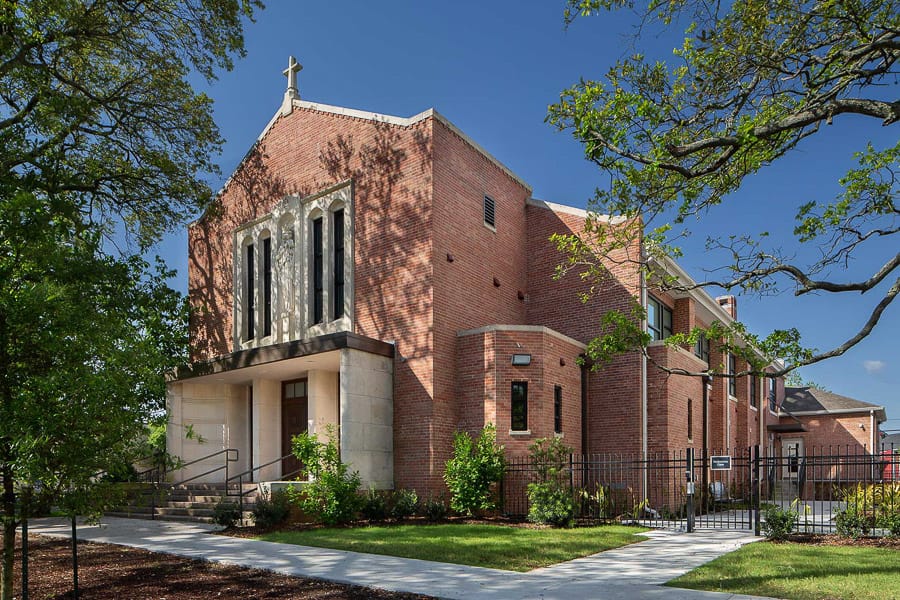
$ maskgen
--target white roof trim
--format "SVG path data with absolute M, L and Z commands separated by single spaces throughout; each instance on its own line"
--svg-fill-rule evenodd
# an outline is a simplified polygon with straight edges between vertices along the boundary
M 457 331 L 457 337 L 461 337 L 491 332 L 501 332 L 505 331 L 520 332 L 543 333 L 557 338 L 582 349 L 587 349 L 586 345 L 572 338 L 545 326 L 523 325 L 490 325 L 479 328 Z
M 816 416 L 825 415 L 848 414 L 858 414 L 862 413 L 870 415 L 874 413 L 880 413 L 886 417 L 886 412 L 884 406 L 870 406 L 872 407 L 849 408 L 828 410 L 810 411 L 796 411 L 786 412 L 781 410 L 777 413 L 779 417 L 802 416 Z M 883 420 L 878 422 L 885 422 Z
M 445 117 L 432 108 L 426 110 L 407 118 L 330 105 L 297 99 L 292 99 L 292 106 L 316 111 L 379 122 L 383 122 L 402 127 L 409 127 L 431 116 L 442 123 L 516 182 L 525 188 L 531 193 L 532 187 L 520 177 L 461 130 Z M 283 114 L 281 106 L 273 116 L 256 139 L 256 143 L 260 142 Z M 234 174 L 241 166 L 255 146 L 255 143 L 242 158 L 226 181 L 215 196 L 220 196 L 227 188 L 231 182 Z M 189 227 L 195 224 L 206 213 L 205 209 L 200 217 L 189 223 Z

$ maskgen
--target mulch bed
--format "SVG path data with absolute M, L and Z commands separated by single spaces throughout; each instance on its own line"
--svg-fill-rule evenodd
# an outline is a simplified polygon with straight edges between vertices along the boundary
M 900 538 L 880 537 L 871 537 L 849 538 L 836 535 L 808 534 L 795 534 L 788 537 L 785 541 L 813 545 L 838 546 L 860 546 L 884 548 L 900 550 Z
M 79 542 L 79 597 L 87 599 L 144 599 L 177 600 L 204 598 L 236 599 L 257 598 L 345 600 L 381 599 L 386 600 L 428 600 L 427 596 L 393 592 L 275 574 L 267 571 L 223 565 L 115 545 Z M 29 585 L 30 599 L 58 599 L 72 597 L 72 566 L 71 543 L 66 540 L 29 535 Z M 21 598 L 20 542 L 17 538 L 15 596 Z

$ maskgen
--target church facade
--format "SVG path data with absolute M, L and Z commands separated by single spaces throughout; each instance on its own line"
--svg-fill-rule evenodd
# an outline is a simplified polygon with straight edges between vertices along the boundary
M 562 256 L 549 239 L 553 233 L 581 232 L 586 214 L 579 209 L 533 199 L 529 185 L 433 109 L 405 119 L 300 100 L 292 61 L 284 102 L 209 209 L 189 228 L 189 296 L 195 312 L 191 326 L 192 366 L 179 370 L 168 385 L 169 451 L 187 461 L 227 448 L 239 450 L 238 470 L 253 469 L 257 482 L 292 476 L 298 465 L 289 458 L 291 436 L 306 431 L 337 436 L 343 460 L 359 471 L 365 486 L 411 488 L 423 493 L 440 490 L 455 431 L 476 432 L 491 422 L 509 454 L 524 454 L 537 438 L 557 436 L 577 452 L 648 452 L 693 447 L 727 448 L 773 443 L 784 383 L 768 378 L 715 379 L 708 386 L 697 377 L 666 376 L 656 364 L 702 371 L 724 363 L 739 371 L 745 366 L 707 346 L 674 349 L 661 342 L 669 334 L 737 317 L 734 298 L 713 299 L 700 289 L 677 296 L 657 292 L 627 260 L 608 264 L 613 280 L 585 304 L 578 295 L 588 286 L 575 274 L 553 279 Z M 648 309 L 647 327 L 655 339 L 647 357 L 633 352 L 595 372 L 578 360 L 597 331 L 601 314 L 612 308 L 627 309 L 636 298 Z M 690 279 L 673 261 L 660 266 L 677 277 Z M 621 252 L 640 255 L 640 240 Z M 202 472 L 200 463 L 183 471 L 185 477 Z

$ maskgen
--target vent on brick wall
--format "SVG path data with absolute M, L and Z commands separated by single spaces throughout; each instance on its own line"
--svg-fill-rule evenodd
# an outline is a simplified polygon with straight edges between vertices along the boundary
M 485 194 L 484 199 L 483 209 L 484 215 L 484 224 L 492 228 L 495 228 L 495 201 L 491 198 Z

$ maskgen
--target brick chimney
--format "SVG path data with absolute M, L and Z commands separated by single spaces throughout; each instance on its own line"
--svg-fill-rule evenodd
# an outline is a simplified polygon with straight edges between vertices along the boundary
M 737 316 L 736 297 L 732 295 L 728 295 L 726 296 L 721 296 L 716 298 L 717 303 L 734 319 L 736 320 Z

